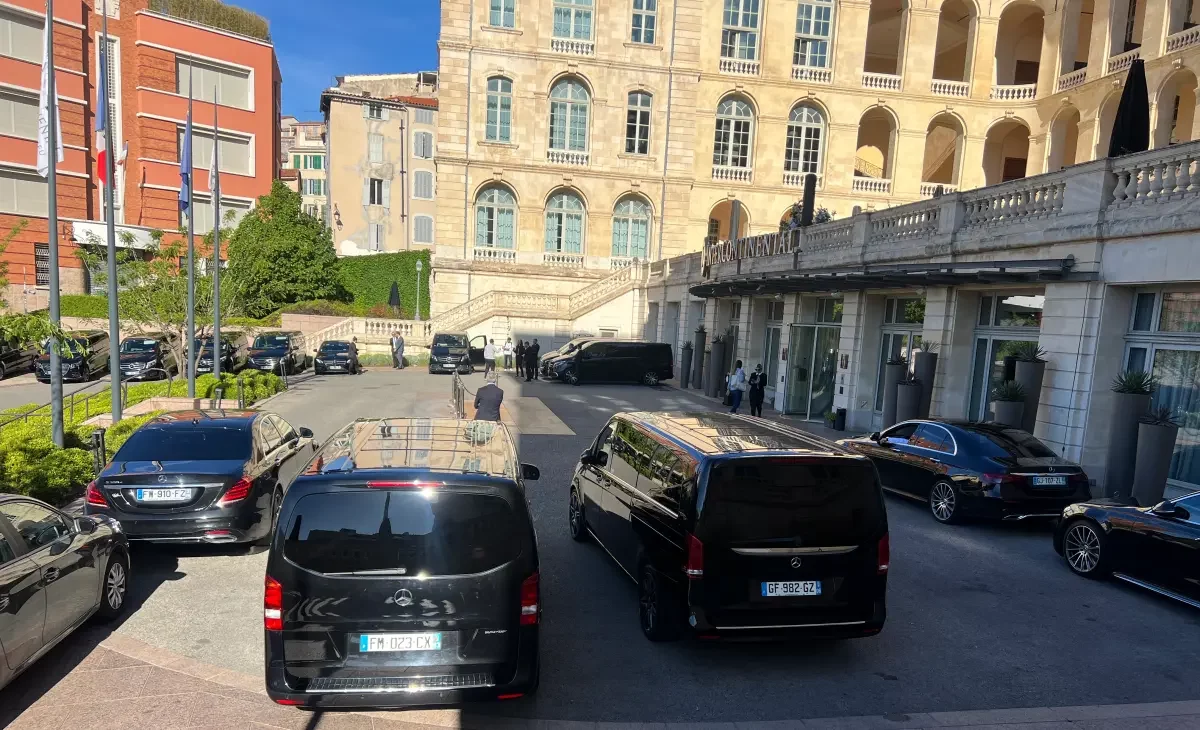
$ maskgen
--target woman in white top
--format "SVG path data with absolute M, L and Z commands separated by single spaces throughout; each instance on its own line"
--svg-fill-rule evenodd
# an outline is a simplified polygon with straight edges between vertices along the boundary
M 744 392 L 747 388 L 746 381 L 746 377 L 741 360 L 737 360 L 735 366 L 735 371 L 729 378 L 729 390 L 732 404 L 731 413 L 737 413 L 743 397 Z

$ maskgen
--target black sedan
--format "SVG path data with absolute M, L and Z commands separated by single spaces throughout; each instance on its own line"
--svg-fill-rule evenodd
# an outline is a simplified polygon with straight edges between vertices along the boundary
M 0 689 L 92 616 L 110 620 L 120 616 L 126 605 L 129 568 L 128 546 L 119 524 L 103 517 L 72 517 L 40 501 L 22 496 L 0 494 Z
M 869 456 L 876 466 L 885 489 L 929 503 L 932 516 L 940 523 L 953 523 L 967 516 L 1015 520 L 1033 517 L 1058 517 L 1066 506 L 1091 498 L 1089 480 L 1079 465 L 1063 459 L 1027 432 L 997 424 L 946 420 L 914 420 L 900 423 L 880 433 L 872 433 L 867 437 L 843 440 L 842 444 Z
M 358 357 L 357 346 L 354 342 L 340 341 L 326 341 L 315 351 L 314 364 L 314 372 L 318 375 L 330 373 L 340 373 L 357 374 L 361 372 L 361 367 Z
M 176 359 L 164 335 L 144 335 L 146 336 L 128 337 L 121 341 L 119 349 L 120 367 L 122 379 L 129 380 L 157 380 L 167 378 L 170 373 L 178 372 Z
M 296 429 L 275 414 L 252 411 L 193 411 L 170 412 L 150 421 L 134 432 L 116 453 L 113 460 L 87 489 L 84 512 L 89 515 L 106 515 L 120 522 L 129 539 L 156 542 L 220 543 L 268 541 L 284 493 L 314 451 L 313 433 L 305 428 Z
M 1138 507 L 1106 500 L 1076 504 L 1065 509 L 1054 537 L 1054 547 L 1075 574 L 1091 578 L 1113 577 L 1200 608 L 1200 490 L 1178 499 L 1164 501 L 1153 507 Z

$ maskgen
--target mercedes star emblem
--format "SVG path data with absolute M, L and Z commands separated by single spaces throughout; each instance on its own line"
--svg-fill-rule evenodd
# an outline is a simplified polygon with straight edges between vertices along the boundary
M 790 562 L 792 568 L 796 569 L 801 567 L 802 561 L 800 557 L 793 557 Z
M 157 481 L 160 483 L 164 483 L 168 480 L 167 479 L 166 475 L 161 474 L 157 476 Z
M 401 589 L 396 591 L 393 597 L 394 603 L 399 606 L 404 607 L 411 606 L 413 602 L 413 597 L 411 593 L 408 589 Z

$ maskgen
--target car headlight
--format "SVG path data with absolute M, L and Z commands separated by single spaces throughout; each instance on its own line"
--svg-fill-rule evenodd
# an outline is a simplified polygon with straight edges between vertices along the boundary
M 324 362 L 322 358 L 320 357 L 316 357 L 313 361 L 317 364 L 323 364 Z

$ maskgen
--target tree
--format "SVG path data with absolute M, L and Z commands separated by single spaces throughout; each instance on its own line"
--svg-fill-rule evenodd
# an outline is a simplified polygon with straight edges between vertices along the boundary
M 262 317 L 289 303 L 320 299 L 344 300 L 346 296 L 330 231 L 321 220 L 302 212 L 300 195 L 276 180 L 270 194 L 259 198 L 257 207 L 243 218 L 233 233 L 228 248 L 229 267 L 227 281 L 248 316 Z
M 60 327 L 53 324 L 48 317 L 41 314 L 5 313 L 0 316 L 0 340 L 12 343 L 21 348 L 38 346 L 52 336 L 57 337 L 61 343 L 63 333 Z M 14 227 L 0 239 L 0 258 L 7 249 L 9 245 L 28 225 L 28 220 L 20 219 Z M 7 303 L 3 298 L 8 286 L 8 262 L 0 259 L 0 308 L 7 308 Z
M 786 232 L 800 227 L 800 223 L 803 205 L 801 201 L 797 201 L 792 207 L 789 212 L 780 223 L 780 232 Z M 821 224 L 834 220 L 835 212 L 830 212 L 825 206 L 818 206 L 814 213 L 813 224 Z

